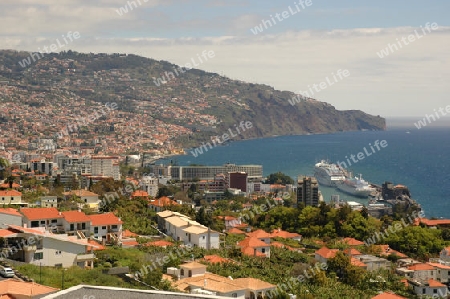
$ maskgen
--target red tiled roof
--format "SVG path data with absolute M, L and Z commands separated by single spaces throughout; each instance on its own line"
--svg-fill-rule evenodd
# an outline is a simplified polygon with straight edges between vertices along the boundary
M 4 237 L 14 234 L 16 234 L 10 230 L 6 229 L 1 229 L 0 232 L 0 237 Z
M 432 287 L 446 287 L 446 285 L 445 285 L 440 282 L 433 279 L 429 279 L 428 282 L 429 286 Z
M 145 191 L 141 190 L 137 190 L 133 192 L 131 196 L 132 197 L 147 197 L 150 195 Z
M 124 241 L 123 240 L 122 245 L 131 246 L 136 246 L 140 244 L 136 241 Z
M 125 230 L 124 230 L 122 234 L 122 238 L 129 238 L 138 236 L 138 234 L 134 233 L 127 229 Z
M 435 268 L 433 266 L 423 263 L 419 264 L 416 264 L 408 267 L 409 270 L 417 271 L 430 270 L 434 270 Z
M 162 197 L 158 199 L 156 199 L 150 202 L 150 205 L 158 207 L 163 207 L 171 205 L 178 205 L 178 203 L 174 201 L 167 197 Z
M 330 258 L 334 258 L 339 250 L 340 249 L 330 249 L 326 247 L 323 247 L 321 248 L 315 252 L 317 254 L 324 258 L 328 259 Z
M 260 239 L 265 238 L 271 238 L 271 234 L 268 233 L 261 229 L 258 229 L 258 230 L 245 234 L 249 237 L 252 237 Z
M 276 237 L 280 237 L 285 239 L 296 238 L 301 237 L 301 235 L 297 233 L 293 233 L 281 230 L 276 230 L 270 234 L 272 238 Z
M 89 251 L 93 249 L 96 251 L 97 250 L 105 250 L 106 248 L 106 247 L 93 240 L 88 240 L 88 244 L 94 245 L 92 246 L 88 246 L 87 249 Z
M 391 293 L 383 293 L 371 298 L 372 299 L 406 299 L 408 298 L 404 297 Z
M 64 211 L 66 212 L 61 212 L 61 213 L 66 221 L 70 223 L 83 222 L 90 222 L 91 219 L 84 213 L 79 211 Z
M 255 237 L 249 237 L 238 243 L 239 246 L 244 247 L 250 247 L 254 248 L 263 247 L 268 247 L 271 245 L 264 242 Z
M 104 213 L 106 214 L 88 215 L 88 216 L 92 222 L 91 226 L 111 225 L 115 225 L 122 224 L 122 221 L 112 213 Z
M 16 216 L 18 216 L 22 217 L 22 213 L 21 215 L 16 209 L 12 208 L 0 208 L 0 213 L 5 214 Z
M 450 225 L 450 219 L 440 219 L 430 220 L 425 218 L 421 218 L 420 221 L 422 223 L 428 226 L 448 225 Z
M 228 221 L 237 220 L 237 218 L 232 216 L 217 216 L 217 218 L 221 220 Z
M 22 193 L 16 190 L 0 190 L 0 196 L 21 196 L 22 194 Z
M 379 248 L 380 248 L 380 255 L 383 256 L 388 256 L 392 254 L 396 255 L 401 258 L 407 258 L 408 256 L 402 253 L 390 248 L 389 245 L 374 245 Z
M 246 234 L 245 232 L 234 227 L 232 228 L 226 232 L 229 234 Z
M 353 248 L 348 248 L 343 251 L 343 252 L 348 255 L 354 256 L 355 255 L 359 255 L 363 254 L 359 251 Z
M 363 268 L 367 267 L 367 265 L 361 261 L 353 257 L 351 257 L 351 265 L 359 267 L 363 267 Z
M 14 279 L 7 279 L 0 282 L 0 287 L 2 298 L 31 298 L 39 295 L 50 294 L 59 290 L 54 288 L 38 284 L 34 282 L 33 283 L 29 282 L 25 282 Z M 3 295 L 11 296 L 9 297 L 4 297 Z
M 4 184 L 0 184 L 0 188 L 9 188 L 9 183 L 2 183 Z M 20 188 L 20 185 L 16 183 L 13 182 L 12 187 L 13 188 Z
M 31 220 L 48 219 L 61 218 L 63 217 L 56 208 L 23 208 L 19 211 L 29 220 Z
M 205 255 L 203 259 L 207 262 L 213 264 L 222 263 L 226 263 L 233 262 L 225 258 L 221 257 L 217 255 Z
M 353 238 L 347 237 L 348 238 L 344 238 L 343 241 L 350 246 L 359 246 L 364 245 L 364 242 L 358 240 Z

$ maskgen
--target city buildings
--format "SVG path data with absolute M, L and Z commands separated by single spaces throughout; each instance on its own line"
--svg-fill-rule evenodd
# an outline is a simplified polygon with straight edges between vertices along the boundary
M 297 205 L 302 204 L 306 206 L 312 206 L 317 207 L 319 204 L 319 186 L 316 178 L 312 177 L 302 176 L 298 176 L 297 199 Z

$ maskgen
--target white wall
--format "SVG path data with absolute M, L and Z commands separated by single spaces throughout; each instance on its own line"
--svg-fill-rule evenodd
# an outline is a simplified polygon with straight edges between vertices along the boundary
M 0 227 L 5 228 L 7 228 L 7 224 L 19 226 L 22 226 L 22 218 L 21 216 L 17 216 L 1 213 L 0 214 Z
M 62 264 L 63 267 L 68 267 L 76 265 L 76 258 L 78 254 L 86 254 L 86 245 L 84 245 L 68 242 L 46 237 L 44 237 L 43 242 L 43 250 L 38 250 L 35 252 L 43 252 L 43 259 L 39 260 L 32 260 L 30 263 L 38 266 L 41 262 L 43 266 L 54 266 L 57 264 Z

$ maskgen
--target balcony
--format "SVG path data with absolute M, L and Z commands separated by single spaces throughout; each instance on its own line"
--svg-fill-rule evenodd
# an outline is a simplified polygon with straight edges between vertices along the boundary
M 87 254 L 81 254 L 77 255 L 76 260 L 78 261 L 76 262 L 82 261 L 93 260 L 95 257 L 94 253 L 91 253 Z
M 35 245 L 25 245 L 24 247 L 23 245 L 23 250 L 26 251 L 35 251 L 37 250 L 37 246 Z

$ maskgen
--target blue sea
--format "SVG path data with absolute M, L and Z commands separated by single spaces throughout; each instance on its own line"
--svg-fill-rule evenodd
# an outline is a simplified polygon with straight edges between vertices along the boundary
M 362 174 L 363 178 L 372 183 L 381 185 L 385 181 L 389 181 L 395 184 L 402 184 L 408 187 L 414 199 L 420 204 L 425 212 L 426 217 L 439 217 L 450 218 L 450 127 L 427 127 L 419 129 L 414 127 L 392 126 L 385 131 L 363 131 L 326 134 L 275 137 L 233 142 L 225 146 L 218 146 L 197 157 L 190 155 L 171 157 L 180 165 L 188 165 L 192 163 L 207 165 L 221 165 L 225 163 L 246 164 L 258 164 L 263 165 L 264 176 L 280 171 L 294 178 L 301 174 L 312 175 L 314 171 L 314 164 L 322 159 L 326 159 L 332 162 L 346 161 L 345 156 L 356 155 L 366 149 L 371 155 L 362 159 L 347 168 L 355 175 Z M 333 188 L 319 187 L 327 203 L 333 194 L 340 194 L 341 199 L 367 204 L 367 200 L 359 199 L 338 191 Z M 375 140 L 386 140 L 387 146 L 379 150 L 373 146 L 374 153 L 369 144 L 374 145 Z

